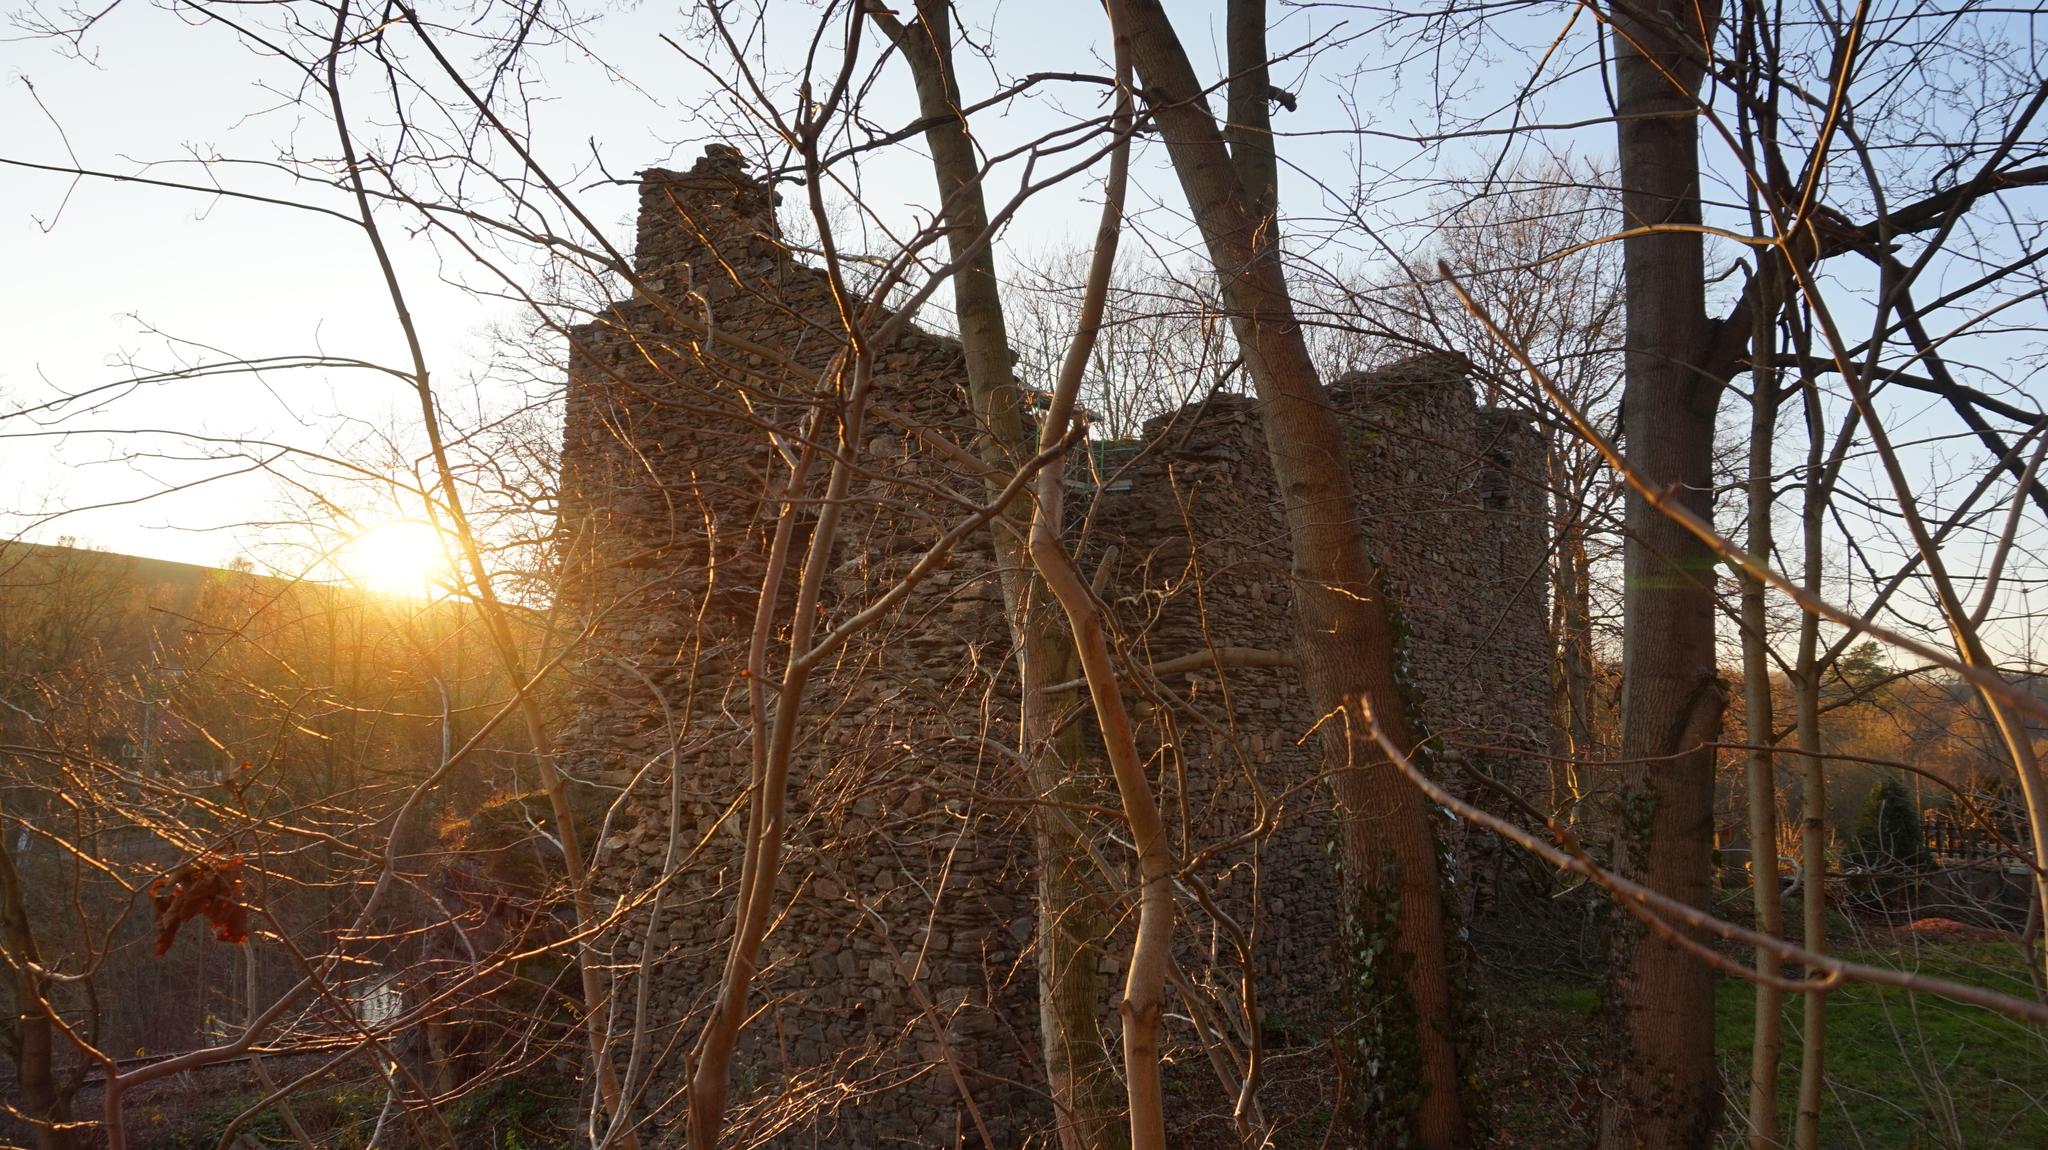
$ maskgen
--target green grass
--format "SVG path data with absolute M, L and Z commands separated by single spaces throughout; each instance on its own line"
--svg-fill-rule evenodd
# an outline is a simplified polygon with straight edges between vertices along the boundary
M 1829 995 L 1827 1031 L 1828 1089 L 1823 1101 L 1823 1143 L 1829 1147 L 1916 1150 L 1937 1148 L 2048 1147 L 2048 1035 L 2029 1024 L 1936 997 L 1866 984 L 1851 984 Z M 1854 952 L 1858 960 L 1992 988 L 2021 997 L 2031 997 L 2020 946 L 2009 942 L 1948 942 Z M 1755 1006 L 1755 985 L 1730 979 L 1717 992 L 1717 1044 L 1729 1062 L 1732 1082 L 1746 1082 Z M 1786 1003 L 1783 1105 L 1788 1118 L 1803 1044 L 1800 1028 L 1801 1002 Z
M 1847 1150 L 1992 1150 L 2048 1147 L 2048 1032 L 2015 1020 L 1925 994 L 1852 982 L 1829 995 L 1826 1055 L 1828 1079 L 1822 1110 L 1822 1146 Z M 1843 955 L 1868 964 L 1911 970 L 2031 998 L 2020 946 L 2003 942 L 1922 942 L 1847 950 Z M 1741 1144 L 1756 993 L 1754 983 L 1724 978 L 1717 987 L 1716 1040 L 1728 1078 L 1727 1145 Z M 1784 1013 L 1781 1104 L 1783 1129 L 1789 1137 L 1802 1048 L 1800 998 L 1788 995 Z M 1571 987 L 1552 992 L 1551 1006 L 1588 1015 L 1594 1008 L 1594 991 Z
M 440 1116 L 463 1150 L 554 1150 L 575 1145 L 575 1083 L 542 1069 L 488 1083 L 442 1106 Z M 140 1150 L 215 1150 L 222 1132 L 243 1110 L 261 1100 L 269 1091 L 248 1084 L 225 1087 L 217 1083 L 203 1093 L 169 1092 L 155 1101 L 132 1108 L 129 1115 L 130 1143 Z M 320 1150 L 358 1150 L 367 1144 L 386 1095 L 381 1084 L 358 1073 L 354 1078 L 323 1080 L 293 1094 L 292 1109 Z M 240 1128 L 251 1145 L 289 1148 L 298 1146 L 279 1112 L 269 1108 Z

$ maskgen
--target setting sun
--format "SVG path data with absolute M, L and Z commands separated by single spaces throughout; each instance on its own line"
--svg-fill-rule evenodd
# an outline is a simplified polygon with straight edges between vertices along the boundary
M 346 578 L 380 592 L 393 595 L 424 596 L 448 581 L 449 567 L 441 536 L 430 524 L 416 520 L 394 520 L 364 530 L 342 548 L 339 564 Z

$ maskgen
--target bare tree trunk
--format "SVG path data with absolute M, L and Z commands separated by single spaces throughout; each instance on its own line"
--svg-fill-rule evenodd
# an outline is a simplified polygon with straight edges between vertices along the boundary
M 1820 617 L 1811 610 L 1802 612 L 1791 682 L 1795 693 L 1796 737 L 1802 772 L 1801 870 L 1803 943 L 1814 954 L 1826 954 L 1827 809 L 1826 804 L 1826 762 L 1820 755 Z M 1800 391 L 1807 441 L 1801 512 L 1802 588 L 1815 601 L 1821 594 L 1825 547 L 1826 507 L 1839 457 L 1830 460 L 1819 383 L 1802 367 Z M 1802 1009 L 1800 1078 L 1795 1103 L 1794 1147 L 1798 1150 L 1818 1150 L 1821 1107 L 1825 1078 L 1827 992 L 1805 994 Z M 1802 362 L 1810 362 L 1810 331 L 1803 325 L 1793 330 Z M 1844 427 L 1836 452 L 1846 449 L 1854 425 Z
M 1101 603 L 1062 543 L 1063 459 L 1056 456 L 1037 479 L 1037 507 L 1030 525 L 1030 555 L 1066 615 L 1137 858 L 1139 883 L 1138 914 L 1120 1005 L 1129 1137 L 1132 1150 L 1166 1150 L 1160 1033 L 1176 913 L 1173 881 L 1176 868 L 1166 826 L 1141 759 L 1112 658 Z M 1118 92 L 1113 128 L 1116 133 L 1097 236 L 1077 325 L 1040 427 L 1038 441 L 1042 457 L 1075 440 L 1070 431 L 1080 385 L 1099 332 L 1122 223 L 1134 105 L 1130 91 L 1131 55 L 1129 29 L 1111 10 Z
M 54 1008 L 44 997 L 41 982 L 34 969 L 41 961 L 29 919 L 19 874 L 9 850 L 0 844 L 0 959 L 9 977 L 7 986 L 15 1016 L 3 1044 L 13 1063 L 22 1102 L 22 1116 L 31 1123 L 36 1150 L 71 1150 L 77 1144 L 70 1127 L 70 1100 L 60 1083 L 55 1067 L 55 1035 L 50 1013 Z
M 1166 1144 L 1159 1035 L 1175 914 L 1173 887 L 1174 866 L 1164 821 L 1136 749 L 1131 721 L 1123 702 L 1109 649 L 1100 605 L 1060 541 L 1061 470 L 1056 465 L 1043 472 L 1039 484 L 1039 513 L 1031 536 L 1038 565 L 1068 616 L 1137 855 L 1140 887 L 1138 919 L 1120 1006 L 1130 1139 L 1133 1150 L 1164 1150 Z M 1081 373 L 1075 370 L 1073 388 L 1062 387 L 1046 420 L 1043 440 L 1049 447 L 1063 438 Z
M 720 1145 L 733 1055 L 751 1009 L 750 993 L 779 880 L 788 819 L 793 750 L 814 661 L 811 651 L 823 578 L 846 497 L 868 395 L 872 366 L 866 347 L 857 345 L 841 358 L 846 398 L 831 463 L 798 576 L 787 645 L 790 656 L 773 690 L 773 708 L 764 712 L 757 704 L 753 724 L 754 778 L 732 935 L 714 1004 L 692 1050 L 688 1084 L 687 1145 L 693 1150 L 713 1150 Z M 768 681 L 766 652 L 800 505 L 821 452 L 813 441 L 806 444 L 789 470 L 748 654 L 750 677 L 756 683 Z M 819 428 L 808 440 L 831 434 Z
M 1579 509 L 1561 493 L 1555 528 L 1556 557 L 1552 565 L 1553 625 L 1558 645 L 1554 687 L 1555 732 L 1560 739 L 1559 760 L 1552 768 L 1551 813 L 1566 822 L 1575 821 L 1581 790 L 1579 768 L 1598 755 L 1592 727 L 1593 693 L 1593 665 L 1591 639 L 1590 572 L 1585 538 L 1587 526 Z M 1553 433 L 1549 445 L 1549 472 L 1553 492 L 1566 493 L 1574 490 L 1562 447 L 1567 433 Z
M 1776 783 L 1773 752 L 1766 749 L 1774 740 L 1774 713 L 1769 652 L 1766 587 L 1760 578 L 1743 575 L 1740 610 L 1748 752 L 1746 768 L 1752 892 L 1758 932 L 1778 938 L 1783 932 L 1778 872 Z M 1780 399 L 1777 374 L 1770 366 L 1776 307 L 1766 304 L 1757 309 L 1757 334 L 1752 340 L 1752 411 L 1747 492 L 1750 554 L 1768 559 L 1772 549 L 1773 450 Z M 1774 950 L 1757 946 L 1753 958 L 1758 977 L 1754 1007 L 1749 1096 L 1749 1144 L 1753 1150 L 1772 1150 L 1779 1145 L 1778 1080 L 1781 1060 L 1783 992 L 1775 985 L 1783 966 Z
M 1097 967 L 1110 926 L 1087 884 L 1088 856 L 1061 806 L 1095 801 L 1090 789 L 1077 780 L 1090 753 L 1082 724 L 1062 721 L 1079 700 L 1076 688 L 1053 689 L 1081 675 L 1075 647 L 1049 589 L 1031 565 L 1029 504 L 1018 499 L 990 526 L 1008 621 L 1020 653 L 1022 742 L 1038 807 L 1032 820 L 1038 889 L 1037 965 L 1042 1049 L 1060 1143 L 1064 1150 L 1104 1150 L 1126 1144 L 1120 1089 L 1099 1023 L 1104 986 Z M 949 0 L 919 0 L 917 20 L 906 26 L 884 12 L 873 15 L 911 65 L 941 201 L 940 212 L 956 267 L 951 284 L 976 420 L 985 431 L 981 452 L 996 476 L 1012 474 L 1035 450 L 1016 379 L 977 158 L 962 104 L 951 52 Z
M 1105 1149 L 1130 1145 L 1123 1118 L 1124 1094 L 1100 1024 L 1105 985 L 1097 963 L 1108 947 L 1111 925 L 1092 890 L 1093 864 L 1064 812 L 1066 805 L 1092 803 L 1100 797 L 1075 777 L 1091 756 L 1082 724 L 1060 722 L 1075 707 L 1083 704 L 1075 688 L 1050 689 L 1081 676 L 1082 669 L 1063 619 L 1054 614 L 1055 598 L 1033 572 L 1027 599 L 1011 617 L 1025 616 L 1025 658 L 1022 723 L 1036 791 L 1047 807 L 1034 812 L 1038 894 L 1038 971 L 1041 1038 L 1055 1109 L 1056 1130 L 1064 1150 Z
M 1826 953 L 1826 789 L 1825 762 L 1820 756 L 1818 680 L 1818 618 L 1809 613 L 1802 620 L 1795 676 L 1797 737 L 1801 757 L 1803 778 L 1801 857 L 1803 942 L 1806 950 L 1818 954 Z M 1827 992 L 1805 994 L 1802 1010 L 1800 1078 L 1795 1110 L 1795 1147 L 1799 1150 L 1818 1150 L 1820 1116 L 1825 1074 Z M 1820 552 L 1820 510 L 1817 500 L 1812 504 L 1808 527 L 1808 587 L 1817 593 Z
M 1614 18 L 1618 148 L 1625 218 L 1626 350 L 1623 424 L 1629 460 L 1639 472 L 1704 521 L 1712 517 L 1712 452 L 1720 384 L 1697 369 L 1709 343 L 1699 181 L 1697 92 L 1721 12 L 1718 2 L 1684 9 L 1620 9 Z M 1707 907 L 1711 893 L 1714 750 L 1726 700 L 1715 665 L 1715 555 L 1708 546 L 1632 488 L 1627 497 L 1621 752 L 1625 764 L 1613 863 L 1621 874 L 1689 905 Z M 1653 936 L 1630 916 L 1615 915 L 1610 941 L 1614 986 L 1613 1094 L 1602 1120 L 1603 1150 L 1703 1150 L 1711 1145 L 1721 1108 L 1713 1043 L 1713 979 L 1710 969 L 1671 941 Z
M 253 949 L 244 947 L 239 953 L 244 975 L 245 997 L 245 1025 L 253 1025 L 259 1012 L 257 1005 L 259 990 L 256 953 Z M 318 1145 L 305 1129 L 290 1101 L 289 1094 L 280 1094 L 271 1105 L 283 1121 L 296 1142 L 307 1150 L 316 1150 Z M 276 1093 L 276 1086 L 260 1054 L 253 1051 L 248 1056 L 249 1065 L 266 1093 Z M 450 752 L 444 745 L 442 759 L 446 762 Z M 396 1100 L 396 1092 L 389 1092 L 386 1099 Z
M 1455 1031 L 1446 919 L 1436 837 L 1429 806 L 1364 730 L 1343 721 L 1348 707 L 1364 706 L 1403 749 L 1419 747 L 1395 669 L 1395 647 L 1380 579 L 1357 524 L 1344 431 L 1331 410 L 1293 310 L 1277 243 L 1271 191 L 1260 160 L 1239 169 L 1164 8 L 1155 0 L 1113 0 L 1109 6 L 1129 35 L 1148 102 L 1213 263 L 1246 367 L 1259 395 L 1269 454 L 1284 502 L 1291 543 L 1299 665 L 1312 705 L 1331 719 L 1319 728 L 1338 804 L 1349 943 L 1360 960 L 1349 973 L 1378 1007 L 1361 1025 L 1387 1077 L 1364 1084 L 1376 1138 L 1439 1150 L 1466 1145 L 1470 1139 Z M 1232 73 L 1242 76 L 1255 49 L 1240 38 L 1256 30 L 1262 59 L 1264 22 L 1236 12 L 1230 20 Z M 1232 103 L 1250 122 L 1231 125 L 1242 140 L 1267 140 L 1263 102 Z

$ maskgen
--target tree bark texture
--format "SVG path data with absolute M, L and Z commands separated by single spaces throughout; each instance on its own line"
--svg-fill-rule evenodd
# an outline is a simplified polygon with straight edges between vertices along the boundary
M 1712 516 L 1712 452 L 1720 385 L 1697 368 L 1709 342 L 1700 198 L 1697 95 L 1720 10 L 1709 1 L 1680 9 L 1618 9 L 1613 22 L 1619 155 L 1625 220 L 1624 261 L 1626 302 L 1624 428 L 1628 458 L 1636 469 L 1705 521 Z M 1627 497 L 1621 731 L 1623 774 L 1613 862 L 1621 874 L 1691 906 L 1710 906 L 1714 753 L 1726 697 L 1715 666 L 1715 555 L 1705 544 L 1633 489 Z M 1706 965 L 1629 916 L 1616 913 L 1610 937 L 1613 1092 L 1602 1118 L 1602 1150 L 1704 1150 L 1711 1145 L 1721 1106 L 1713 1039 L 1713 975 Z

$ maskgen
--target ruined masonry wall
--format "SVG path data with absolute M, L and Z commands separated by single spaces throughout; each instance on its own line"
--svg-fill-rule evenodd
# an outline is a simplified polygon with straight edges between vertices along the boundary
M 595 847 L 598 880 L 614 897 L 661 886 L 660 903 L 636 903 L 614 961 L 654 970 L 653 1049 L 672 1051 L 648 1096 L 657 1122 L 724 960 L 744 826 L 750 680 L 741 673 L 773 522 L 763 508 L 802 419 L 834 412 L 819 376 L 842 342 L 823 276 L 791 259 L 778 240 L 772 192 L 746 175 L 733 152 L 714 148 L 689 172 L 643 172 L 637 270 L 647 290 L 572 333 L 560 531 L 570 615 L 595 630 L 575 668 L 560 745 L 565 771 L 623 801 Z M 795 761 L 785 875 L 734 1083 L 736 1140 L 863 1147 L 976 1142 L 942 1053 L 963 1073 L 997 1144 L 1014 1146 L 1049 1127 L 1037 1047 L 1032 857 L 1016 748 L 1014 662 L 987 540 L 981 537 L 816 675 Z M 1424 719 L 1454 744 L 1540 748 L 1547 707 L 1543 518 L 1540 444 L 1519 418 L 1476 409 L 1457 363 L 1439 357 L 1339 381 L 1330 394 L 1351 428 L 1360 514 L 1405 606 L 1412 677 Z M 1318 762 L 1302 741 L 1314 719 L 1292 671 L 1243 669 L 1172 677 L 1139 710 L 1183 858 L 1238 838 L 1264 813 L 1279 823 L 1257 855 L 1249 844 L 1211 851 L 1195 876 L 1244 922 L 1257 912 L 1263 1027 L 1280 1043 L 1320 1044 L 1330 1022 L 1335 904 Z M 1135 460 L 1074 493 L 1077 543 L 1090 565 L 1111 564 L 1105 595 L 1130 646 L 1157 661 L 1225 645 L 1284 649 L 1291 643 L 1286 534 L 1253 400 L 1222 394 L 1150 424 Z M 874 397 L 901 420 L 867 424 L 819 622 L 825 628 L 868 605 L 981 496 L 981 482 L 925 437 L 975 445 L 957 344 L 911 328 L 878 355 Z M 1190 971 L 1209 971 L 1230 949 L 1192 907 L 1179 932 Z M 1508 778 L 1541 779 L 1534 761 L 1494 752 L 1487 761 Z M 1180 1074 L 1207 1074 L 1186 1050 Z

